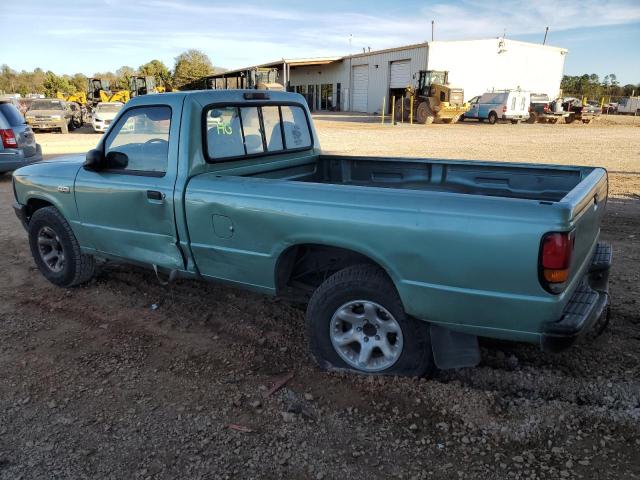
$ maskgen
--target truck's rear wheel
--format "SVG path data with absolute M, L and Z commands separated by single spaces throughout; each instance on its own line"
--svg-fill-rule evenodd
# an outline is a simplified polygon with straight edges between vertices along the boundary
M 537 118 L 537 115 L 533 113 L 530 113 L 529 117 L 526 121 L 526 123 L 531 124 L 537 123 L 536 122 Z
M 337 272 L 320 285 L 313 295 L 307 308 L 306 321 L 309 346 L 312 357 L 323 370 L 346 369 L 365 374 L 388 374 L 412 376 L 420 376 L 429 373 L 434 366 L 429 335 L 428 324 L 407 316 L 394 286 L 384 271 L 373 265 L 356 265 Z
M 496 123 L 498 118 L 496 113 L 491 111 L 488 117 L 488 122 L 493 125 L 494 124 Z
M 572 123 L 575 119 L 575 115 L 571 114 L 566 117 L 565 118 L 565 123 L 568 124 Z
M 28 229 L 30 248 L 36 265 L 45 278 L 56 285 L 63 287 L 72 287 L 88 281 L 94 275 L 95 265 L 93 257 L 81 253 L 80 247 L 67 221 L 55 207 L 46 207 L 38 210 L 31 216 Z
M 421 102 L 418 106 L 416 110 L 416 121 L 421 124 L 430 124 L 434 122 L 435 116 L 427 103 L 428 102 Z

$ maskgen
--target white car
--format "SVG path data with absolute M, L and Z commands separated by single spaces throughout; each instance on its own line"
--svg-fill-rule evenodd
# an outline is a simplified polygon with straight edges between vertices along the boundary
M 95 132 L 105 132 L 124 104 L 120 102 L 101 102 L 103 103 L 98 103 L 93 112 L 92 117 L 92 125 Z

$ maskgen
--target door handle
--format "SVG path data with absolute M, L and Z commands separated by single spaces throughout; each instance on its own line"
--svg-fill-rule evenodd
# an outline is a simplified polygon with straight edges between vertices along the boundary
M 147 198 L 151 200 L 161 201 L 165 199 L 165 197 L 166 197 L 164 193 L 158 191 L 148 190 L 147 193 Z

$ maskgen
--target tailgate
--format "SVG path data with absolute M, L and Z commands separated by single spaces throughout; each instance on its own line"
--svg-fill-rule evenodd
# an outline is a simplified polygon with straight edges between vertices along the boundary
M 571 205 L 571 222 L 574 227 L 574 244 L 573 255 L 570 270 L 570 278 L 574 277 L 582 268 L 586 264 L 590 262 L 592 253 L 598 240 L 600 229 L 600 224 L 603 217 L 608 195 L 608 181 L 606 169 L 596 168 L 587 175 L 582 181 L 561 200 Z

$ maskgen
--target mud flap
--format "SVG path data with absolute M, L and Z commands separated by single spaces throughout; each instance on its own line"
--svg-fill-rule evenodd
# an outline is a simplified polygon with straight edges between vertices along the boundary
M 477 336 L 473 335 L 456 332 L 437 325 L 431 324 L 430 331 L 433 354 L 436 366 L 440 369 L 448 369 L 470 367 L 475 367 L 480 361 L 480 353 Z

